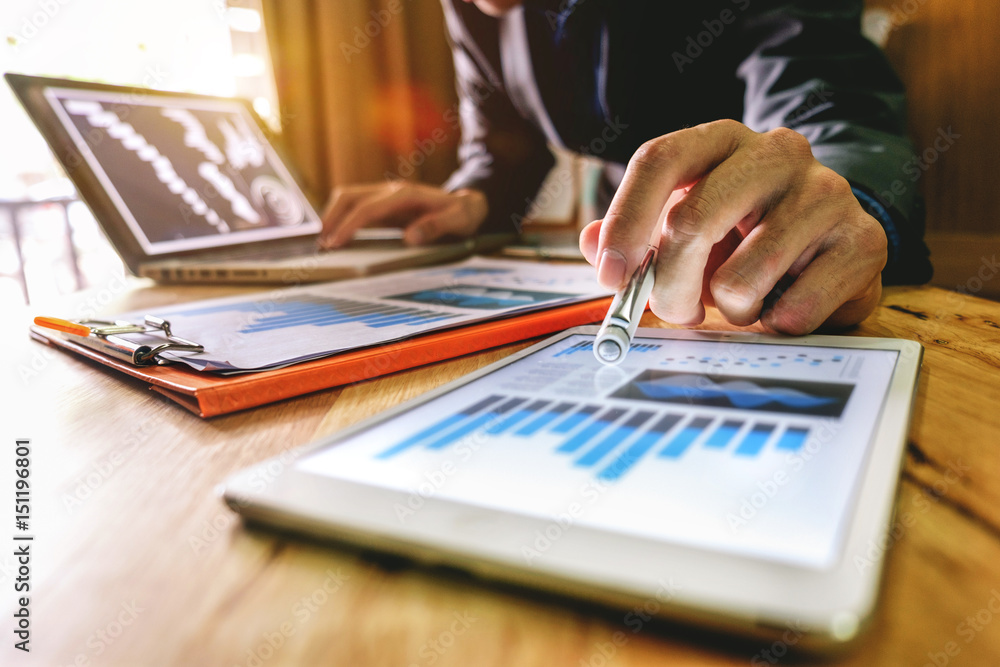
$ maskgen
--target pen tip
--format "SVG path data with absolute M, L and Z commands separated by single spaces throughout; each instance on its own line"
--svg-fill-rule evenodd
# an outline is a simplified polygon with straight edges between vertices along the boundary
M 608 362 L 614 362 L 618 360 L 621 355 L 622 351 L 618 344 L 612 340 L 604 340 L 599 343 L 597 350 L 598 357 L 603 361 Z

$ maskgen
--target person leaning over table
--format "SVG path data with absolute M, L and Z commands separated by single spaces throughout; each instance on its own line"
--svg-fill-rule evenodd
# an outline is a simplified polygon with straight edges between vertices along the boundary
M 883 284 L 927 282 L 932 272 L 923 238 L 923 209 L 914 184 L 900 170 L 914 152 L 905 135 L 903 88 L 878 48 L 860 34 L 861 0 L 804 0 L 797 2 L 754 0 L 677 1 L 659 0 L 442 0 L 454 58 L 462 130 L 458 169 L 441 188 L 403 182 L 350 186 L 336 190 L 325 213 L 321 244 L 332 248 L 346 243 L 359 227 L 409 216 L 404 238 L 411 245 L 445 236 L 514 230 L 554 162 L 546 141 L 601 158 L 610 181 L 619 181 L 604 217 L 581 230 L 580 247 L 604 288 L 619 289 L 638 265 L 648 242 L 659 247 L 651 310 L 665 322 L 692 325 L 702 322 L 706 305 L 715 305 L 728 322 L 791 334 L 858 323 L 876 308 Z M 781 298 L 765 307 L 765 298 L 778 284 Z

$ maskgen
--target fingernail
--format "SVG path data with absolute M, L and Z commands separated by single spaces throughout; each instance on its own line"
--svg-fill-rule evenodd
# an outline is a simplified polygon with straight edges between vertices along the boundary
M 626 264 L 624 256 L 619 252 L 609 248 L 602 253 L 598 267 L 597 274 L 598 281 L 605 289 L 618 289 L 624 281 L 625 277 Z
M 411 228 L 406 230 L 405 235 L 407 243 L 411 245 L 417 245 L 421 244 L 423 240 L 423 234 L 419 229 Z

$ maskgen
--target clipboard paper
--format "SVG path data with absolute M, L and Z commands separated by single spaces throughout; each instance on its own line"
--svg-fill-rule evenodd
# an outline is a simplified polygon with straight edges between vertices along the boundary
M 321 390 L 345 385 L 548 334 L 575 326 L 600 321 L 606 314 L 612 298 L 607 297 L 425 334 L 408 339 L 334 355 L 273 370 L 229 376 L 207 375 L 178 364 L 140 367 L 111 358 L 48 329 L 32 326 L 31 333 L 33 338 L 147 382 L 151 389 L 203 418 L 218 416 Z

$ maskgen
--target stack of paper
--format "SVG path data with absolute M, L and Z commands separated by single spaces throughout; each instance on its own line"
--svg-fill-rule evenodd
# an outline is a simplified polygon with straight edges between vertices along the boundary
M 456 265 L 412 270 L 379 277 L 282 289 L 257 295 L 203 301 L 149 313 L 139 312 L 122 315 L 121 319 L 141 322 L 147 313 L 168 319 L 175 335 L 201 343 L 205 352 L 162 355 L 197 369 L 227 374 L 273 369 L 342 352 L 375 346 L 420 334 L 602 297 L 609 294 L 596 283 L 594 268 L 584 265 L 559 265 L 474 257 Z

